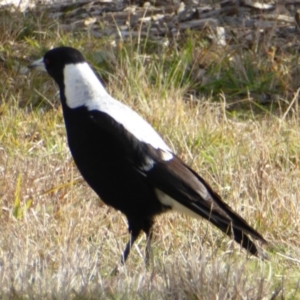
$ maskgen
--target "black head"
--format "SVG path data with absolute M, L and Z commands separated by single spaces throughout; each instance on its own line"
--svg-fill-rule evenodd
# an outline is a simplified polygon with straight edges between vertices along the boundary
M 60 85 L 63 83 L 63 72 L 65 65 L 70 64 L 75 64 L 85 62 L 85 60 L 83 56 L 78 50 L 71 47 L 59 47 L 48 51 L 44 56 L 44 58 L 33 63 L 28 67 L 32 68 L 36 68 L 41 70 L 45 69 L 52 78 Z

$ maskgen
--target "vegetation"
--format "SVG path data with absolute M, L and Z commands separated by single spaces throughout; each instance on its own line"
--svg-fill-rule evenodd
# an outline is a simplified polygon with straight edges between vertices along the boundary
M 300 183 L 300 138 L 297 84 L 293 75 L 297 69 L 297 53 L 290 52 L 284 53 L 285 59 L 279 62 L 269 61 L 261 49 L 256 51 L 249 49 L 231 52 L 236 45 L 221 48 L 206 41 L 199 32 L 187 32 L 183 38 L 168 45 L 148 40 L 129 40 L 96 39 L 82 31 L 64 32 L 56 22 L 44 15 L 20 14 L 0 11 L 0 98 L 0 227 L 0 299 L 300 299 L 299 277 L 300 251 L 299 243 L 300 221 L 299 215 Z M 81 178 L 73 162 L 68 149 L 57 89 L 53 81 L 46 74 L 32 73 L 26 68 L 29 62 L 42 56 L 46 49 L 61 45 L 71 45 L 84 53 L 105 83 L 110 93 L 142 114 L 162 135 L 176 153 L 212 184 L 226 202 L 254 226 L 271 243 L 265 249 L 270 259 L 266 262 L 249 256 L 237 245 L 208 223 L 177 214 L 159 216 L 155 230 L 152 267 L 147 271 L 144 264 L 145 236 L 140 236 L 125 267 L 119 267 L 118 275 L 111 275 L 128 238 L 126 219 L 121 214 L 103 204 Z M 264 94 L 276 95 L 277 99 L 266 106 L 257 100 Z M 205 77 L 198 76 L 197 69 L 206 69 Z

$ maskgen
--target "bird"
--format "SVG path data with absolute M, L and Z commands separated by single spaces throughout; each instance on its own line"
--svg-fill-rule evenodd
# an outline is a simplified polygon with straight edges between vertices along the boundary
M 44 57 L 29 64 L 29 68 L 47 72 L 54 80 L 58 86 L 69 148 L 78 169 L 84 179 L 104 203 L 120 211 L 126 216 L 128 224 L 129 240 L 121 256 L 121 264 L 125 264 L 133 244 L 143 231 L 146 235 L 145 262 L 149 263 L 153 233 L 153 226 L 158 215 L 171 211 L 176 211 L 193 217 L 206 219 L 227 235 L 231 237 L 251 254 L 258 257 L 262 256 L 260 247 L 255 244 L 254 239 L 264 244 L 268 244 L 264 237 L 231 208 L 207 182 L 174 153 L 152 126 L 131 108 L 114 98 L 109 94 L 80 51 L 72 47 L 62 46 L 50 50 L 45 53 Z

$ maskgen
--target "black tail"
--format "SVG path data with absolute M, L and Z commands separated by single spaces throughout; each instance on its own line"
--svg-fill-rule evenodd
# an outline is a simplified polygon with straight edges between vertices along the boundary
M 194 171 L 187 166 L 178 158 L 174 158 L 173 160 L 156 164 L 147 175 L 148 180 L 160 191 L 186 208 L 209 221 L 226 234 L 231 237 L 250 253 L 263 258 L 265 256 L 249 237 L 260 241 L 263 243 L 267 243 L 263 236 L 253 228 L 228 205 L 224 202 L 218 194 L 211 188 L 209 184 Z M 158 194 L 162 203 L 165 203 L 162 195 Z M 179 212 L 182 209 L 177 208 Z
M 208 220 L 229 236 L 233 236 L 234 240 L 238 243 L 250 253 L 258 257 L 267 259 L 267 256 L 263 253 L 261 249 L 257 247 L 254 243 L 249 237 L 248 235 L 255 239 L 256 239 L 265 244 L 267 244 L 267 242 L 260 233 L 259 233 L 253 228 L 240 216 L 236 213 L 225 203 L 219 198 L 221 197 L 214 192 L 214 200 L 219 202 L 221 207 L 227 214 L 231 220 L 226 219 L 228 218 L 223 218 L 219 216 L 216 219 L 215 215 L 220 215 L 216 212 L 212 211 L 211 216 Z M 220 200 L 222 201 L 220 204 Z
M 258 250 L 256 246 L 247 235 L 243 231 L 238 228 L 235 227 L 234 224 L 230 223 L 225 224 L 225 222 L 222 222 L 216 221 L 213 217 L 208 220 L 226 234 L 231 237 L 233 236 L 234 240 L 244 248 L 250 253 L 255 256 L 259 256 L 260 251 Z

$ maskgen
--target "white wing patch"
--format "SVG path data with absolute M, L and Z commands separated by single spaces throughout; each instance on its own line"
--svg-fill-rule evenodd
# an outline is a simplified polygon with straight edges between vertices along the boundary
M 153 168 L 155 163 L 154 160 L 147 156 L 146 155 L 145 160 L 144 164 L 141 167 L 142 170 L 148 172 L 146 171 L 150 171 Z
M 174 199 L 165 193 L 158 189 L 155 189 L 155 192 L 160 202 L 164 205 L 171 207 L 171 209 L 178 212 L 183 213 L 192 217 L 200 219 L 202 218 L 199 215 L 188 208 L 184 206 Z
M 118 101 L 109 95 L 93 71 L 85 61 L 84 63 L 72 64 L 65 65 L 64 72 L 65 93 L 67 105 L 71 108 L 76 108 L 82 106 L 86 106 L 90 110 L 98 110 L 106 113 L 112 117 L 117 122 L 121 124 L 132 134 L 139 140 L 149 144 L 156 149 L 160 149 L 162 152 L 162 159 L 167 161 L 173 158 L 173 155 L 171 150 L 149 123 L 148 123 L 129 107 Z

